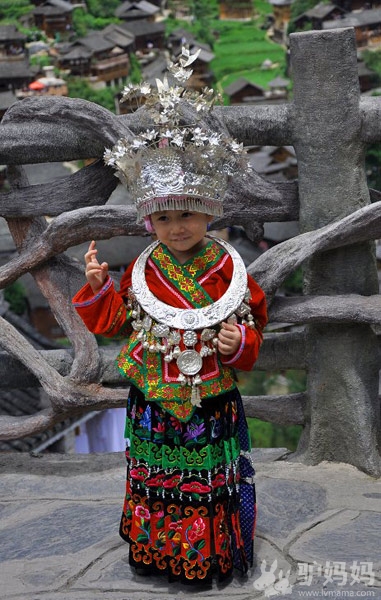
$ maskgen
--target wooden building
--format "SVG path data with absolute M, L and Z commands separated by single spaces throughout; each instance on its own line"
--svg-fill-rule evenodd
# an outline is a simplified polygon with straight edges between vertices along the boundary
M 253 83 L 242 77 L 232 83 L 224 89 L 224 93 L 229 97 L 230 104 L 241 104 L 250 103 L 257 100 L 259 98 L 265 98 L 265 90 L 260 86 Z
M 131 22 L 126 21 L 119 26 L 134 36 L 135 42 L 135 50 L 146 52 L 147 49 L 165 49 L 165 24 L 162 22 L 155 22 L 144 20 L 139 20 Z
M 337 20 L 330 20 L 323 23 L 323 29 L 334 29 L 339 28 L 354 27 L 355 31 L 357 47 L 361 48 L 368 47 L 377 46 L 381 44 L 381 8 L 363 10 L 359 12 L 354 12 L 347 14 L 344 18 Z
M 219 0 L 219 18 L 222 20 L 228 20 L 232 19 L 236 20 L 243 19 L 251 19 L 254 14 L 254 3 L 250 0 Z
M 381 6 L 381 0 L 335 0 L 335 5 L 341 7 L 344 11 L 349 12 L 366 9 L 371 9 L 376 8 Z
M 0 61 L 0 91 L 12 90 L 13 92 L 27 85 L 33 81 L 34 76 L 27 60 L 19 60 L 17 61 Z
M 300 15 L 293 21 L 297 29 L 304 29 L 308 25 L 315 30 L 322 30 L 325 22 L 342 19 L 346 14 L 345 10 L 333 4 L 327 4 L 321 1 L 319 4 Z
M 10 91 L 4 91 L 0 92 L 0 122 L 8 108 L 17 101 L 17 99 L 15 95 L 12 91 L 8 90 Z M 2 178 L 0 175 L 0 189 L 3 183 Z
M 129 22 L 143 19 L 149 21 L 154 21 L 156 16 L 160 11 L 158 6 L 146 0 L 134 1 L 127 0 L 120 5 L 115 11 L 115 16 L 120 19 Z
M 284 43 L 286 39 L 288 26 L 291 18 L 291 6 L 294 0 L 268 0 L 270 5 L 272 5 L 273 11 L 274 22 L 272 28 L 272 36 L 274 40 L 280 43 Z
M 75 6 L 66 0 L 46 0 L 37 6 L 32 12 L 34 26 L 43 31 L 49 37 L 53 37 L 57 34 L 61 34 L 70 31 L 72 28 L 72 13 Z
M 103 82 L 107 85 L 121 85 L 125 82 L 130 70 L 130 61 L 127 49 L 132 47 L 134 43 L 134 37 L 129 33 L 113 25 L 100 32 L 94 31 L 79 39 L 74 43 L 65 49 L 68 51 L 61 53 L 57 60 L 59 68 L 70 71 L 72 75 L 90 78 L 93 83 L 98 82 Z M 124 48 L 115 43 L 119 41 Z
M 27 37 L 18 31 L 15 25 L 0 25 L 0 60 L 6 60 L 8 61 L 21 59 L 22 61 L 26 56 L 25 44 Z

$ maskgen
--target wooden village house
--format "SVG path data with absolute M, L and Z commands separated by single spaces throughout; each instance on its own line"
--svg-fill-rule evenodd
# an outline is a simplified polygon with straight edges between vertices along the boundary
M 376 8 L 349 13 L 343 18 L 339 20 L 329 20 L 323 23 L 323 29 L 332 29 L 350 27 L 354 27 L 355 31 L 357 48 L 362 48 L 370 46 L 375 46 L 381 44 L 381 8 Z
M 240 19 L 252 19 L 254 12 L 254 3 L 250 0 L 219 0 L 219 17 L 221 20 Z
M 153 49 L 165 49 L 165 24 L 162 22 L 154 22 L 143 19 L 130 22 L 128 20 L 120 26 L 134 36 L 135 44 L 134 46 L 135 50 L 144 52 L 145 51 Z
M 14 61 L 15 60 L 22 60 L 26 58 L 26 52 L 25 45 L 27 38 L 25 35 L 19 32 L 15 25 L 0 25 L 0 60 Z
M 346 12 L 344 9 L 337 6 L 334 4 L 321 2 L 297 17 L 293 22 L 297 29 L 303 29 L 308 26 L 315 30 L 322 30 L 325 22 L 335 20 L 340 20 L 345 16 Z
M 71 30 L 72 28 L 72 14 L 75 6 L 66 0 L 45 0 L 42 2 L 33 2 L 37 5 L 30 14 L 23 18 L 22 20 L 31 26 L 34 26 L 43 31 L 49 37 L 54 38 L 57 34 L 61 34 Z
M 130 70 L 129 56 L 127 50 L 134 46 L 134 37 L 128 32 L 116 26 L 110 26 L 105 30 L 98 32 L 94 31 L 61 50 L 61 54 L 56 58 L 59 68 L 70 71 L 72 75 L 91 78 L 93 82 L 103 82 L 107 85 L 118 85 L 125 82 Z
M 120 19 L 129 22 L 143 19 L 150 21 L 155 21 L 155 17 L 160 11 L 158 6 L 146 0 L 142 0 L 138 1 L 126 1 L 121 4 L 115 11 L 115 16 Z
M 20 87 L 29 84 L 34 78 L 29 65 L 26 48 L 25 49 L 26 36 L 18 32 L 17 28 L 13 25 L 0 25 L 0 92 L 10 90 L 14 91 Z
M 245 104 L 254 102 L 259 99 L 263 99 L 265 96 L 265 92 L 264 88 L 241 77 L 236 80 L 224 89 L 224 93 L 228 96 L 230 104 Z
M 291 6 L 294 0 L 269 0 L 269 2 L 272 6 L 273 11 L 274 21 L 272 28 L 272 36 L 274 40 L 280 43 L 284 43 L 286 39 L 287 35 L 287 30 L 291 17 Z

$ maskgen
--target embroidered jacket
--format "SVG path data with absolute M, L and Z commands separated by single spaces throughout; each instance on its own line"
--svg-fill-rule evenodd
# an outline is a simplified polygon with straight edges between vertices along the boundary
M 160 352 L 151 352 L 143 347 L 138 337 L 138 331 L 133 331 L 130 324 L 132 311 L 128 308 L 128 291 L 131 286 L 133 262 L 123 275 L 119 293 L 115 289 L 112 279 L 108 278 L 101 290 L 95 296 L 88 283 L 73 297 L 73 304 L 89 330 L 108 337 L 118 336 L 129 336 L 117 359 L 118 367 L 125 377 L 137 386 L 145 395 L 148 400 L 159 402 L 163 408 L 181 420 L 188 421 L 196 408 L 190 403 L 191 387 L 178 382 L 179 370 L 175 360 L 167 363 Z M 230 256 L 216 241 L 210 241 L 205 248 L 184 264 L 179 264 L 163 243 L 156 247 L 147 261 L 146 270 L 146 281 L 152 293 L 165 303 L 178 308 L 197 308 L 208 305 L 222 296 L 230 285 L 233 271 L 233 264 Z M 219 395 L 236 387 L 233 368 L 250 371 L 256 360 L 262 340 L 262 329 L 267 321 L 266 305 L 264 292 L 252 278 L 248 275 L 248 286 L 251 293 L 250 307 L 257 326 L 253 329 L 238 323 L 241 333 L 241 343 L 235 355 L 224 356 L 217 353 L 204 357 L 200 374 L 202 382 L 199 388 L 202 399 Z M 197 351 L 201 348 L 200 333 L 198 331 L 198 341 L 195 347 Z M 186 347 L 180 342 L 180 351 Z

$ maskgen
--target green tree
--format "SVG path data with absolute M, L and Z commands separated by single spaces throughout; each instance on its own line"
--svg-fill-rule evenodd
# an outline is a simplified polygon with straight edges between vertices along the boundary
M 216 0 L 191 0 L 191 10 L 193 17 L 192 31 L 193 33 L 199 41 L 206 43 L 213 49 L 215 39 L 213 33 L 213 22 L 218 16 L 218 4 Z
M 34 5 L 29 2 L 29 0 L 1 0 L 0 5 L 0 21 L 6 20 L 9 21 L 17 21 L 21 17 L 31 12 L 35 8 Z
M 72 19 L 74 31 L 78 37 L 82 37 L 87 34 L 88 30 L 102 30 L 108 25 L 112 23 L 117 23 L 121 21 L 113 16 L 108 17 L 104 17 L 96 16 L 88 12 L 85 12 L 82 8 L 78 7 L 73 11 L 73 15 Z
M 329 0 L 295 0 L 291 7 L 291 17 L 290 22 L 288 28 L 288 34 L 292 33 L 296 31 L 308 31 L 312 29 L 312 23 L 307 23 L 301 28 L 297 28 L 295 25 L 294 20 L 301 15 L 312 8 L 313 8 L 322 1 L 325 3 L 329 3 Z
M 9 303 L 9 307 L 11 311 L 19 315 L 23 315 L 28 309 L 27 294 L 25 288 L 21 282 L 17 281 L 4 288 L 4 299 Z
M 119 90 L 114 87 L 108 87 L 98 90 L 94 90 L 86 81 L 73 77 L 68 80 L 68 87 L 69 97 L 80 98 L 96 103 L 115 113 L 115 95 Z
M 92 16 L 97 17 L 105 18 L 114 17 L 115 10 L 120 4 L 120 0 L 87 0 L 87 5 L 88 11 Z
M 131 83 L 136 84 L 140 83 L 142 79 L 142 71 L 141 66 L 135 54 L 131 53 L 129 56 L 131 70 L 130 71 L 129 78 L 128 78 Z
M 217 0 L 191 0 L 191 8 L 192 14 L 195 20 L 204 21 L 209 21 L 218 18 L 218 4 Z

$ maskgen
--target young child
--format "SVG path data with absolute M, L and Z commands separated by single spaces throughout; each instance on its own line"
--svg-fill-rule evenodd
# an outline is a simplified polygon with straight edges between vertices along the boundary
M 180 127 L 168 109 L 182 95 L 176 87 L 173 93 L 166 83 L 159 86 L 159 98 L 149 106 L 161 106 L 156 122 L 164 115 L 162 128 L 146 132 L 133 144 L 121 139 L 105 157 L 133 193 L 138 217 L 157 238 L 126 270 L 121 280 L 120 291 L 116 291 L 106 263 L 98 261 L 95 241 L 91 242 L 85 257 L 87 283 L 73 298 L 74 305 L 90 331 L 110 337 L 117 335 L 127 339 L 117 359 L 118 368 L 130 383 L 125 430 L 127 466 L 127 482 L 120 534 L 130 545 L 129 563 L 141 573 L 163 573 L 172 581 L 191 583 L 209 582 L 215 573 L 220 581 L 230 576 L 235 566 L 244 574 L 252 563 L 255 510 L 254 470 L 246 453 L 250 450 L 250 442 L 240 394 L 237 389 L 234 369 L 251 370 L 258 354 L 267 317 L 264 292 L 248 274 L 237 252 L 224 240 L 208 236 L 207 229 L 214 216 L 222 214 L 222 201 L 228 173 L 239 167 L 232 157 L 238 146 L 233 140 L 216 143 L 218 136 L 193 128 Z

